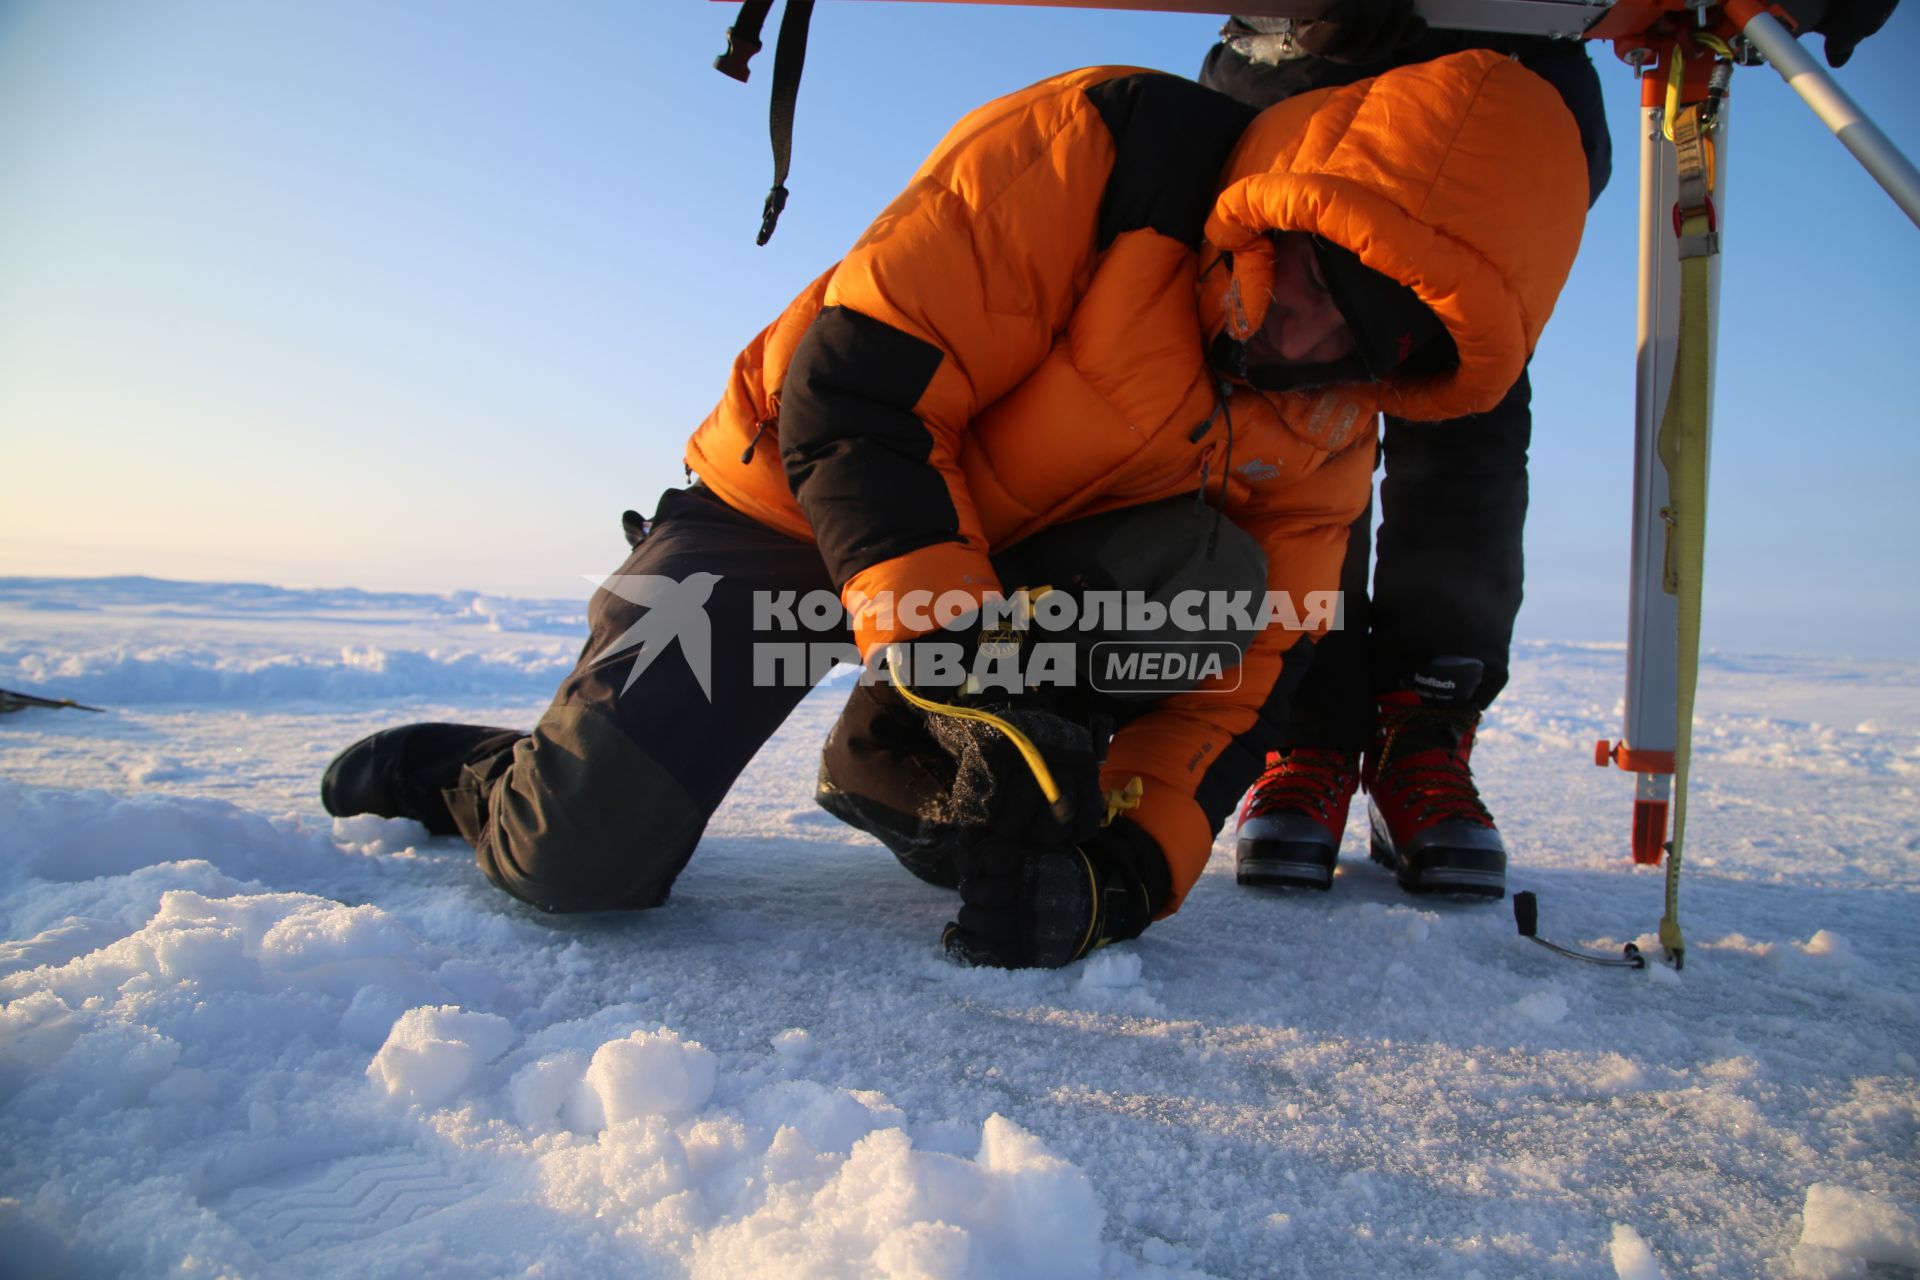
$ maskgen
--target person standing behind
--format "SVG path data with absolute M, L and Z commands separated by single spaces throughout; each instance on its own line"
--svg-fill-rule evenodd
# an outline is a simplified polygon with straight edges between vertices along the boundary
M 1531 388 L 1525 369 L 1503 400 L 1489 412 L 1437 424 L 1385 418 L 1380 531 L 1370 596 L 1367 575 L 1374 541 L 1371 508 L 1351 525 L 1343 568 L 1344 628 L 1322 638 L 1289 708 L 1285 744 L 1272 755 L 1243 807 L 1235 851 L 1240 884 L 1330 889 L 1351 800 L 1363 785 L 1370 794 L 1371 851 L 1408 892 L 1503 897 L 1506 855 L 1502 838 L 1474 783 L 1469 761 L 1477 721 L 1507 683 L 1512 630 L 1522 597 L 1522 536 L 1528 500 L 1527 454 L 1531 430 Z M 1609 180 L 1612 155 L 1598 76 L 1583 43 L 1548 38 L 1427 29 L 1409 0 L 1339 0 L 1320 21 L 1232 17 L 1204 61 L 1200 82 L 1259 110 L 1307 91 L 1356 82 L 1395 68 L 1478 47 L 1507 54 L 1554 86 L 1575 118 L 1587 164 L 1589 208 Z

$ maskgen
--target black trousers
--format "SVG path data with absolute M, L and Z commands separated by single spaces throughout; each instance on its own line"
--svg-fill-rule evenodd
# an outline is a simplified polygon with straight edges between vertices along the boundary
M 1531 427 L 1530 382 L 1525 372 L 1501 403 L 1485 414 L 1443 423 L 1414 423 L 1388 418 L 1383 439 L 1380 525 L 1370 593 L 1367 585 L 1373 537 L 1371 510 L 1353 523 L 1342 571 L 1346 626 L 1315 644 L 1311 663 L 1289 707 L 1287 742 L 1359 751 L 1371 740 L 1377 694 L 1410 685 L 1411 675 L 1434 656 L 1479 658 L 1485 669 L 1472 701 L 1484 710 L 1508 683 L 1510 641 L 1523 593 L 1523 534 L 1528 502 L 1528 451 Z

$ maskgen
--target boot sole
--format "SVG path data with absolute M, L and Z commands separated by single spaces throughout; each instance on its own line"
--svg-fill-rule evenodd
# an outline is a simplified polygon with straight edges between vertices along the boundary
M 1262 842 L 1249 842 L 1239 846 L 1236 855 L 1236 881 L 1240 886 L 1328 891 L 1333 883 L 1334 867 L 1312 854 L 1302 855 L 1262 846 Z
M 1375 833 L 1370 840 L 1370 855 L 1372 860 L 1392 871 L 1403 890 L 1412 894 L 1473 900 L 1498 900 L 1505 898 L 1505 871 L 1501 869 L 1441 866 L 1419 869 L 1406 864 L 1392 848 Z

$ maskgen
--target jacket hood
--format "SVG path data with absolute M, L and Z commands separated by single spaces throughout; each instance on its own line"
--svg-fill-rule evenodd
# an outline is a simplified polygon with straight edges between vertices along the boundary
M 1577 252 L 1587 206 L 1587 172 L 1576 123 L 1556 91 L 1543 79 L 1502 55 L 1480 49 L 1402 68 L 1348 86 L 1301 95 L 1268 109 L 1250 124 L 1229 160 L 1206 229 L 1200 304 L 1209 335 L 1245 340 L 1265 319 L 1273 275 L 1271 230 L 1307 231 L 1352 251 L 1363 264 L 1410 287 L 1444 324 L 1459 353 L 1457 369 L 1428 376 L 1401 376 L 1351 389 L 1363 407 L 1414 420 L 1444 420 L 1490 410 L 1516 382 L 1548 319 Z

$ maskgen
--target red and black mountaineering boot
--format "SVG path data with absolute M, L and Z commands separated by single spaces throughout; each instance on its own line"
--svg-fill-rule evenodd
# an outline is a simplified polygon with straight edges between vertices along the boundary
M 1371 857 L 1394 872 L 1401 886 L 1409 892 L 1496 898 L 1505 897 L 1506 848 L 1477 792 L 1468 763 L 1480 712 L 1468 701 L 1483 669 L 1478 660 L 1439 658 L 1414 677 L 1415 689 L 1381 695 L 1374 741 L 1368 752 L 1362 777 L 1370 796 Z
M 1267 767 L 1244 802 L 1237 829 L 1236 874 L 1238 884 L 1290 888 L 1330 889 L 1350 803 L 1360 782 L 1358 754 L 1325 748 L 1294 747 L 1267 754 Z

